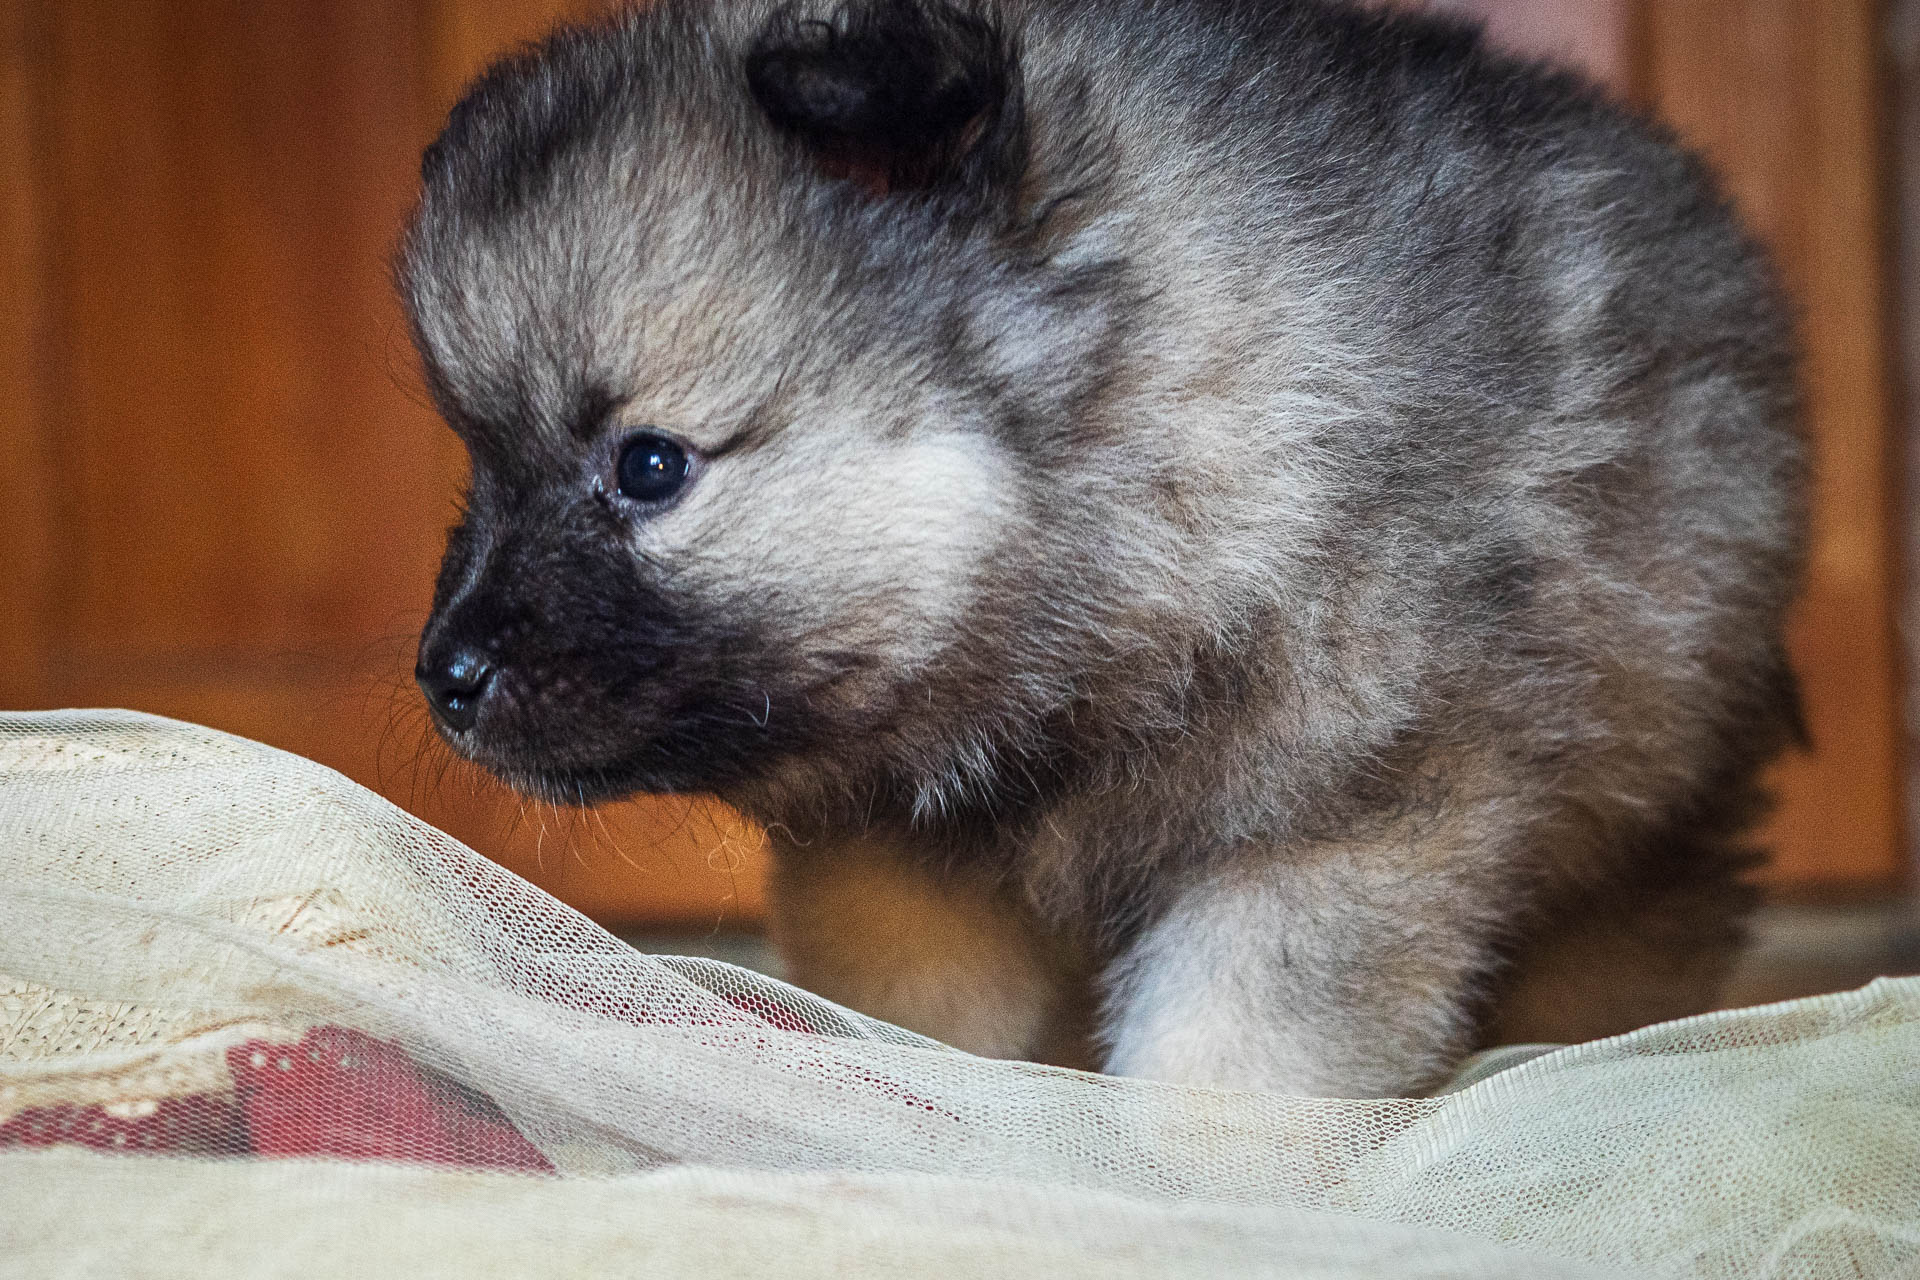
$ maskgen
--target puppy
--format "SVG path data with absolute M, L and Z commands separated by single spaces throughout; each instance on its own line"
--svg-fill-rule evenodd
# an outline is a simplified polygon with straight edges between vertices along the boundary
M 1739 936 L 1759 769 L 1797 730 L 1781 623 L 1802 562 L 1802 456 L 1786 314 L 1768 270 L 1695 159 L 1576 80 L 1488 52 L 1468 28 L 1303 0 L 665 0 L 594 27 L 565 30 L 484 74 L 431 147 L 396 269 L 432 395 L 472 455 L 465 519 L 451 534 L 417 673 L 447 741 L 515 786 L 577 805 L 640 792 L 713 793 L 761 821 L 774 842 L 774 933 L 803 985 L 970 1049 L 1189 1083 L 1330 1096 L 1423 1090 L 1490 1038 L 1576 1040 L 1706 1008 Z

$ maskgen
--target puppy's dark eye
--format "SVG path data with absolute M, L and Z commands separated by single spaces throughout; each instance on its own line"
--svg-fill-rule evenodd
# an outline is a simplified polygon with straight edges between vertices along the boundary
M 674 495 L 685 484 L 689 470 L 689 460 L 683 447 L 666 436 L 652 432 L 641 432 L 628 439 L 623 446 L 617 462 L 617 482 L 620 493 L 629 499 L 645 502 L 659 502 Z

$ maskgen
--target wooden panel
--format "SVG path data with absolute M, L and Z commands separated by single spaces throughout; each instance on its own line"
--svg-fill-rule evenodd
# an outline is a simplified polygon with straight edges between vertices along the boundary
M 580 816 L 531 806 L 451 763 L 428 731 L 410 676 L 413 649 L 462 472 L 458 446 L 424 402 L 385 269 L 389 247 L 415 191 L 418 153 L 481 52 L 537 33 L 547 19 L 536 7 L 348 0 L 323 6 L 262 6 L 227 0 L 5 4 L 6 69 L 0 97 L 0 143 L 12 174 L 44 173 L 45 190 L 23 181 L 6 188 L 7 322 L 0 335 L 8 408 L 5 452 L 9 550 L 1 586 L 48 582 L 48 596 L 4 627 L 0 704 L 124 705 L 200 721 L 310 755 L 368 784 L 603 919 L 712 923 L 758 912 L 758 837 L 735 818 L 683 800 L 647 801 Z M 58 433 L 39 435 L 38 404 L 59 404 Z M 495 40 L 486 24 L 511 19 L 517 28 Z M 31 535 L 59 528 L 42 556 Z M 44 496 L 49 517 L 25 518 Z
M 1808 588 L 1790 637 L 1804 685 L 1815 752 L 1787 763 L 1777 774 L 1784 805 L 1772 829 L 1779 852 L 1772 876 L 1779 885 L 1813 889 L 1890 883 L 1905 865 L 1901 845 L 1897 663 L 1895 658 L 1894 455 L 1888 348 L 1881 77 L 1876 5 L 1869 0 L 1836 0 L 1815 7 L 1791 0 L 1705 0 L 1681 5 L 1648 3 L 1645 13 L 1645 98 L 1718 166 L 1735 201 L 1772 249 L 1800 310 L 1810 429 L 1817 459 L 1813 553 Z
M 44 187 L 38 129 L 45 86 L 41 71 L 41 25 L 27 0 L 0 0 L 0 173 L 7 176 L 0 183 L 0 510 L 6 513 L 0 547 L 0 671 L 19 696 L 38 699 L 48 694 L 49 588 L 53 572 L 54 492 L 44 360 L 48 303 L 44 275 L 43 207 Z
M 1897 338 L 1896 447 L 1898 474 L 1897 523 L 1901 530 L 1895 544 L 1900 558 L 1898 631 L 1901 638 L 1904 745 L 1903 761 L 1905 844 L 1909 890 L 1920 881 L 1920 696 L 1914 677 L 1920 673 L 1920 591 L 1916 591 L 1916 571 L 1920 569 L 1920 3 L 1905 0 L 1889 8 L 1887 28 L 1891 70 L 1889 89 L 1891 120 L 1888 164 L 1895 186 L 1891 224 L 1896 269 L 1891 310 Z
M 0 702 L 22 705 L 113 703 L 184 716 L 274 742 L 338 766 L 606 920 L 741 922 L 759 915 L 762 842 L 737 818 L 677 801 L 638 802 L 588 817 L 529 810 L 491 784 L 444 766 L 410 682 L 411 651 L 462 466 L 457 444 L 424 406 L 385 275 L 385 254 L 413 192 L 418 154 L 462 83 L 490 54 L 538 34 L 555 15 L 591 12 L 593 0 L 344 0 L 324 6 L 249 5 L 236 0 L 0 0 L 0 341 L 0 499 L 7 511 L 0 586 Z M 1736 195 L 1776 244 L 1806 307 L 1823 502 L 1814 588 L 1796 634 L 1823 753 L 1787 772 L 1783 872 L 1794 883 L 1884 877 L 1895 857 L 1885 379 L 1880 342 L 1870 5 L 1856 0 L 1814 14 L 1785 0 L 1739 0 L 1655 9 L 1649 0 L 1458 0 L 1487 14 L 1498 37 L 1574 59 L 1658 104 L 1728 169 Z
M 403 359 L 384 264 L 394 230 L 410 199 L 420 133 L 412 20 L 405 7 L 374 2 L 282 7 L 235 0 L 74 0 L 51 7 L 54 218 L 60 229 L 53 276 L 64 306 L 62 475 L 73 490 L 66 656 L 83 665 L 109 654 L 335 642 L 383 632 L 418 606 L 436 535 L 452 510 L 429 413 L 413 403 L 388 363 Z

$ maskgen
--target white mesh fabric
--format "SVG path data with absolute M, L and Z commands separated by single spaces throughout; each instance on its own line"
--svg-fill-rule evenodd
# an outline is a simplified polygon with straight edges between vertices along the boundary
M 0 1261 L 31 1258 L 34 1276 L 122 1271 L 125 1254 L 156 1275 L 276 1270 L 268 1211 L 290 1239 L 333 1233 L 339 1263 L 382 1248 L 435 1274 L 527 1274 L 507 1262 L 570 1228 L 609 1274 L 816 1274 L 903 1259 L 900 1274 L 1076 1274 L 1074 1258 L 1112 1274 L 1436 1275 L 1895 1276 L 1920 1270 L 1920 980 L 1886 981 L 1843 995 L 1697 1018 L 1540 1056 L 1434 1100 L 1322 1101 L 1185 1089 L 975 1058 L 716 961 L 645 956 L 438 831 L 319 765 L 220 733 L 128 712 L 0 716 Z M 200 1250 L 170 1271 L 162 1226 L 191 1211 Z M 110 1200 L 118 1230 L 64 1240 L 58 1227 Z M 613 1239 L 607 1215 L 649 1228 Z

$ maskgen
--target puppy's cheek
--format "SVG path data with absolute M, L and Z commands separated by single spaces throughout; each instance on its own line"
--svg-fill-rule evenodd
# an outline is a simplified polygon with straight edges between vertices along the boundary
M 1007 456 L 978 434 L 957 430 L 880 443 L 870 437 L 811 440 L 806 449 L 773 450 L 707 477 L 714 483 L 672 528 L 661 527 L 656 546 L 641 549 L 676 566 L 676 579 L 714 607 L 797 653 L 856 655 L 863 670 L 890 682 L 932 663 L 962 630 L 976 598 L 980 568 L 1024 519 L 1017 477 Z

